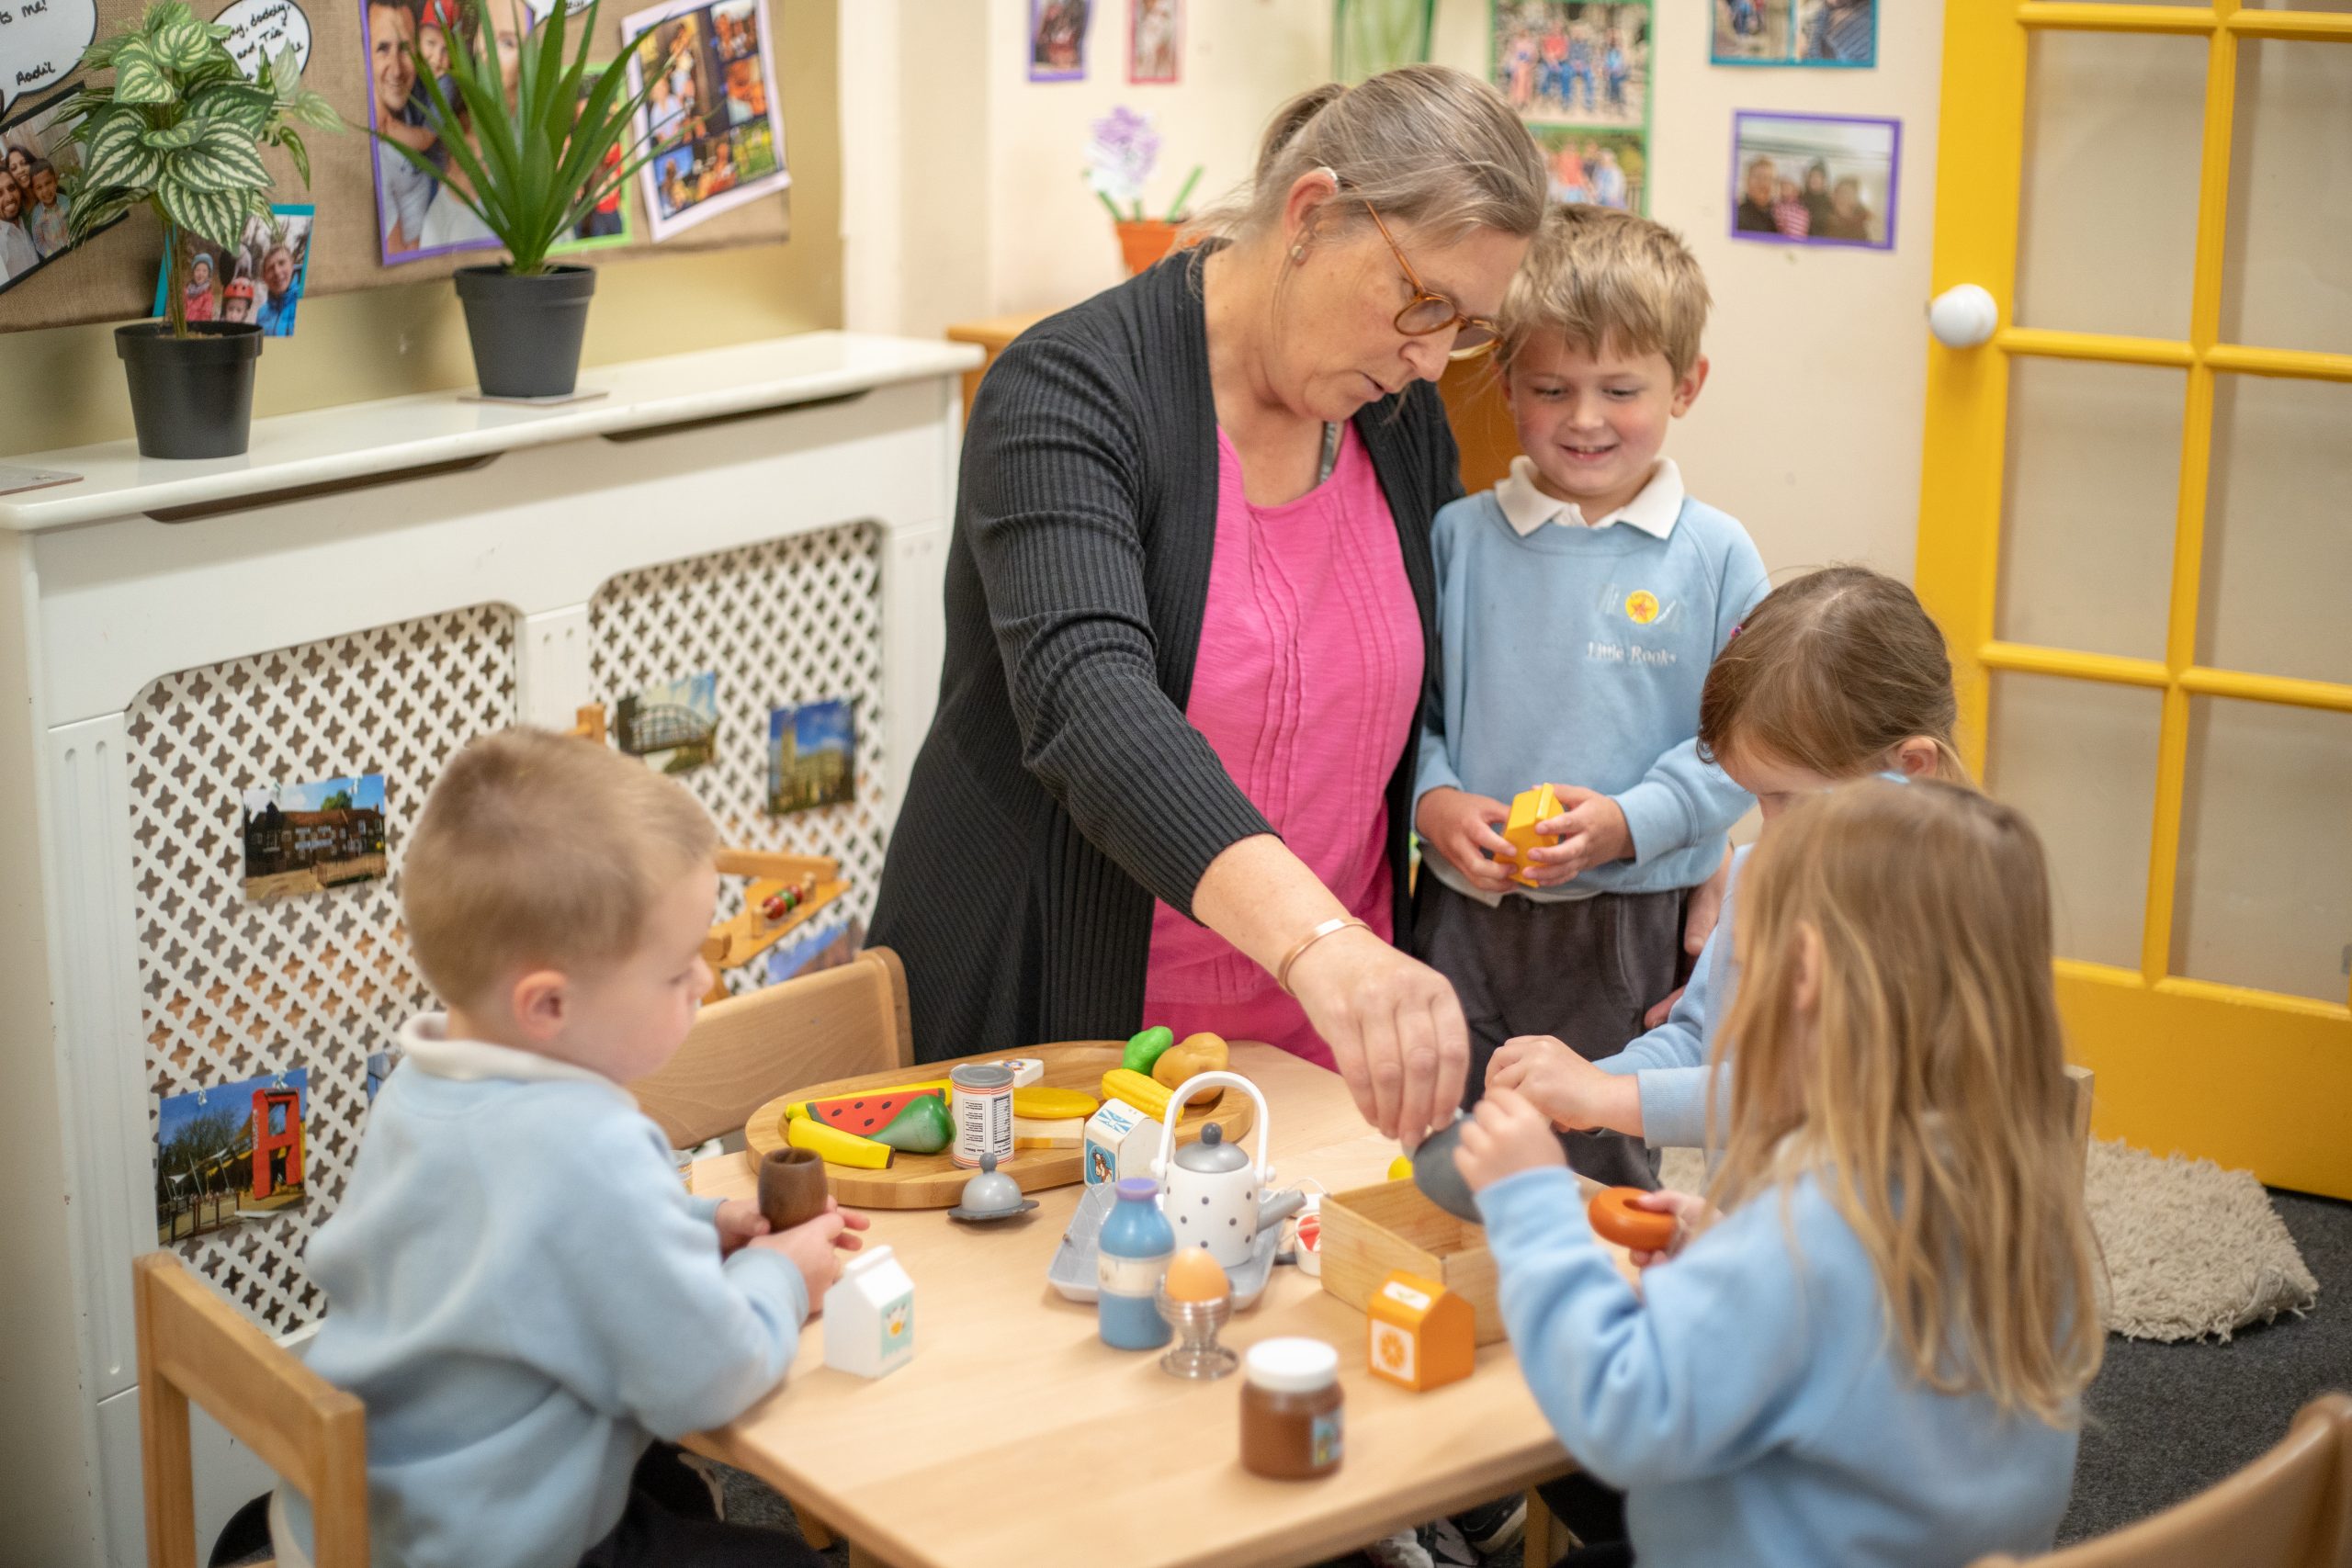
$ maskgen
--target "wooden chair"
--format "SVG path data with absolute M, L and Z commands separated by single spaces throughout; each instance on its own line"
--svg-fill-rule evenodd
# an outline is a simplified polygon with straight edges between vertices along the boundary
M 741 1128 L 759 1105 L 794 1089 L 823 1080 L 913 1064 L 913 1047 L 904 971 L 897 954 L 886 947 L 867 947 L 843 965 L 791 979 L 704 1007 L 682 1047 L 663 1068 L 629 1085 L 645 1114 L 662 1127 L 674 1147 L 686 1148 Z
M 172 1252 L 154 1252 L 134 1261 L 134 1286 L 146 1533 L 150 1568 L 193 1568 L 198 1563 L 188 1407 L 191 1399 L 311 1501 L 315 1524 L 314 1568 L 366 1568 L 369 1558 L 364 1414 L 360 1400 L 328 1384 L 191 1275 Z
M 2352 1395 L 2332 1391 L 2305 1404 L 2280 1443 L 2234 1475 L 2165 1511 L 2103 1537 L 2029 1560 L 2037 1568 L 2203 1568 L 2224 1562 L 2234 1568 L 2352 1568 Z M 2003 1555 L 1980 1559 L 1973 1568 L 2014 1568 L 2019 1560 Z
M 2072 1097 L 2070 1115 L 2077 1150 L 2078 1174 L 2086 1175 L 2095 1082 L 2093 1070 L 2067 1063 L 2064 1067 Z

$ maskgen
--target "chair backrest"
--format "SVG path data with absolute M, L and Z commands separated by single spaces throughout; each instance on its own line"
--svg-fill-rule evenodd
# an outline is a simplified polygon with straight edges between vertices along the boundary
M 2032 1568 L 2205 1568 L 2222 1562 L 2236 1568 L 2352 1568 L 2352 1395 L 2335 1392 L 2322 1394 L 2301 1408 L 2283 1440 L 2237 1473 L 2172 1508 L 2090 1541 L 2031 1559 Z M 1997 1556 L 1980 1560 L 1974 1568 L 2014 1568 L 2018 1559 Z
M 314 1521 L 314 1568 L 367 1568 L 368 1554 L 364 1409 L 359 1399 L 330 1385 L 196 1279 L 170 1252 L 155 1252 L 135 1259 L 134 1282 L 146 1534 L 150 1568 L 195 1568 L 197 1557 L 188 1408 L 191 1400 L 311 1501 Z
M 662 1128 L 673 1147 L 685 1148 L 741 1127 L 762 1103 L 797 1088 L 862 1073 L 912 1066 L 913 1046 L 904 972 L 897 954 L 886 947 L 866 947 L 844 965 L 797 977 L 704 1007 L 682 1047 L 662 1069 L 629 1085 L 645 1114 Z

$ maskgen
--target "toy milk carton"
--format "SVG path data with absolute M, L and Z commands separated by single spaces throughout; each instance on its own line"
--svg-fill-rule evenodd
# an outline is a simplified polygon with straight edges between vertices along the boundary
M 881 1378 L 910 1359 L 914 1349 L 911 1281 L 888 1245 L 871 1246 L 846 1263 L 840 1278 L 826 1293 L 823 1304 L 825 1365 L 868 1378 Z
M 1503 836 L 1518 852 L 1523 863 L 1525 853 L 1533 848 L 1556 846 L 1558 836 L 1537 832 L 1535 824 L 1560 815 L 1562 808 L 1551 785 L 1546 784 L 1535 788 L 1521 792 L 1513 799 Z M 1525 872 L 1514 872 L 1514 880 L 1526 883 Z
M 1151 1163 L 1159 1152 L 1161 1123 L 1126 1101 L 1112 1097 L 1084 1124 L 1082 1151 L 1084 1180 L 1090 1186 L 1114 1182 L 1127 1177 L 1152 1177 Z
M 1370 1371 L 1418 1393 L 1469 1376 L 1476 1365 L 1475 1308 L 1467 1299 L 1437 1281 L 1399 1270 L 1391 1272 L 1368 1303 L 1368 1365 Z

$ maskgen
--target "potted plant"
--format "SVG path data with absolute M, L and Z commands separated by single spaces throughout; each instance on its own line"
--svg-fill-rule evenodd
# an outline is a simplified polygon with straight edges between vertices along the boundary
M 557 5 L 518 45 L 511 93 L 495 34 L 477 0 L 470 1 L 476 27 L 449 29 L 447 74 L 454 100 L 413 42 L 409 46 L 418 82 L 444 134 L 447 165 L 378 131 L 377 140 L 443 186 L 442 196 L 461 201 L 510 254 L 506 264 L 462 267 L 455 276 L 483 394 L 514 398 L 561 397 L 573 391 L 594 273 L 588 265 L 550 265 L 547 255 L 651 156 L 649 143 L 614 160 L 647 96 L 627 94 L 622 66 L 592 67 L 586 62 L 599 6 L 594 0 L 581 12 L 577 51 L 565 60 L 570 6 Z
M 1180 189 L 1165 219 L 1147 218 L 1140 191 L 1155 168 L 1160 141 L 1149 117 L 1121 106 L 1092 124 L 1088 152 L 1088 182 L 1113 218 L 1129 275 L 1139 273 L 1168 254 L 1178 228 L 1186 218 L 1185 203 L 1204 170 L 1196 164 Z
M 113 71 L 109 85 L 84 85 L 66 107 L 83 165 L 69 183 L 69 231 L 75 244 L 136 206 L 151 207 L 165 228 L 166 318 L 117 328 L 117 351 L 125 363 L 140 452 L 151 457 L 212 457 L 243 454 L 249 442 L 254 363 L 263 348 L 261 330 L 251 322 L 187 321 L 185 311 L 187 255 L 175 230 L 235 247 L 250 218 L 267 212 L 271 180 L 259 153 L 262 146 L 284 147 L 308 186 L 308 152 L 292 121 L 331 130 L 341 123 L 322 96 L 301 88 L 300 64 L 291 46 L 268 63 L 261 81 L 247 80 L 225 45 L 231 28 L 200 22 L 184 0 L 158 0 L 137 26 L 93 45 L 82 57 L 83 69 Z

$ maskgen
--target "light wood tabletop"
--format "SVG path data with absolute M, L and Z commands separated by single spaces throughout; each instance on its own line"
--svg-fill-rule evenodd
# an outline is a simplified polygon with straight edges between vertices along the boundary
M 1571 1468 L 1520 1378 L 1507 1340 L 1482 1348 L 1471 1379 L 1418 1395 L 1371 1376 L 1365 1368 L 1366 1319 L 1294 1268 L 1278 1268 L 1262 1300 L 1229 1324 L 1221 1339 L 1239 1350 L 1265 1337 L 1308 1335 L 1339 1347 L 1345 1397 L 1344 1460 L 1335 1475 L 1309 1483 L 1260 1480 L 1238 1466 L 1240 1374 L 1200 1384 L 1162 1373 L 1156 1355 L 1113 1350 L 1098 1339 L 1094 1308 L 1060 1298 L 1046 1282 L 1046 1268 L 1082 1189 L 1074 1186 L 1036 1193 L 1043 1205 L 1024 1221 L 973 1229 L 933 1211 L 873 1211 L 870 1240 L 890 1245 L 914 1281 L 916 1355 L 905 1367 L 875 1382 L 823 1366 L 821 1317 L 810 1320 L 787 1381 L 729 1427 L 691 1438 L 687 1446 L 762 1477 L 876 1560 L 901 1568 L 1019 1568 L 1078 1561 L 1142 1568 L 1306 1564 Z M 1233 1068 L 1255 1080 L 1268 1100 L 1277 1189 L 1309 1177 L 1333 1191 L 1380 1180 L 1397 1148 L 1364 1125 L 1339 1076 L 1267 1046 L 1236 1045 Z M 723 1156 L 695 1166 L 696 1192 L 748 1196 L 754 1183 L 740 1156 Z

